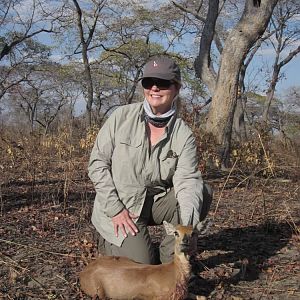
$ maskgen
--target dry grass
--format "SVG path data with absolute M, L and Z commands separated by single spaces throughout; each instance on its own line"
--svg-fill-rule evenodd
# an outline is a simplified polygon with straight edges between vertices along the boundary
M 0 276 L 5 279 L 0 282 L 0 299 L 87 299 L 81 292 L 78 283 L 78 273 L 88 261 L 97 255 L 96 246 L 90 221 L 90 217 L 94 196 L 94 189 L 88 178 L 86 169 L 89 155 L 97 129 L 87 132 L 62 128 L 60 134 L 47 137 L 21 134 L 7 131 L 3 133 L 0 142 L 1 157 L 0 194 L 1 214 L 0 237 Z M 209 182 L 214 186 L 215 196 L 212 211 L 214 226 L 208 235 L 199 239 L 199 254 L 194 258 L 193 265 L 194 271 L 197 276 L 191 283 L 191 291 L 211 299 L 298 299 L 300 294 L 298 279 L 300 274 L 299 255 L 299 227 L 300 223 L 299 182 L 299 149 L 293 144 L 285 144 L 281 141 L 258 140 L 255 143 L 239 148 L 241 156 L 233 155 L 234 163 L 229 173 L 223 173 L 214 168 L 210 169 L 208 164 L 202 163 L 205 176 L 209 175 Z M 154 241 L 158 241 L 162 233 L 160 228 L 151 228 Z M 251 160 L 247 162 L 246 149 L 250 149 Z M 213 145 L 206 145 L 204 149 L 208 154 Z M 253 157 L 259 158 L 257 163 Z

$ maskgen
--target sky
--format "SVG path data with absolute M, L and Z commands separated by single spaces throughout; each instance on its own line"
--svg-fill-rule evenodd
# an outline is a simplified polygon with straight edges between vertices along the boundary
M 288 88 L 292 86 L 300 86 L 300 53 L 299 53 L 296 58 L 284 67 L 283 67 L 282 71 L 285 73 L 286 77 L 287 78 L 283 80 L 278 83 L 278 90 L 281 91 Z
M 300 66 L 300 54 L 291 61 L 281 69 L 284 74 L 284 78 L 279 81 L 277 85 L 277 92 L 282 93 L 287 89 L 293 86 L 300 86 L 300 78 L 299 74 Z M 264 89 L 265 81 L 268 76 L 266 73 L 256 74 L 258 68 L 259 69 L 267 63 L 268 63 L 269 67 L 272 65 L 273 52 L 265 48 L 257 55 L 253 61 L 247 74 L 249 82 L 252 80 L 256 80 L 255 84 L 262 86 L 262 90 Z M 30 15 L 31 11 L 30 9 L 32 0 L 25 0 L 20 2 L 20 12 L 19 16 L 21 19 L 25 19 L 27 15 Z M 138 0 L 130 0 L 131 2 L 144 3 L 144 5 L 149 6 L 152 1 Z M 49 36 L 45 34 L 46 35 L 41 35 L 41 41 L 47 44 L 52 42 L 44 38 Z M 62 54 L 53 52 L 53 57 L 56 61 Z M 165 0 L 155 1 L 156 5 L 168 2 Z M 251 74 L 254 78 L 256 75 L 257 79 L 251 79 Z M 193 41 L 189 41 L 190 44 L 195 42 Z M 36 18 L 39 19 L 38 15 L 37 13 Z M 187 44 L 185 47 L 189 47 Z
M 254 57 L 252 62 L 248 68 L 247 73 L 248 77 L 247 80 L 251 82 L 251 77 L 257 76 L 256 83 L 257 85 L 261 86 L 261 91 L 264 91 L 266 86 L 266 80 L 270 79 L 272 68 L 273 63 L 274 65 L 274 50 L 269 48 L 263 50 Z M 281 77 L 276 86 L 276 91 L 277 95 L 281 95 L 285 93 L 289 89 L 296 86 L 300 87 L 300 53 L 292 59 L 289 63 L 283 66 L 280 72 Z M 262 67 L 264 71 L 257 75 L 257 73 Z M 282 60 L 288 55 L 287 51 L 281 59 Z M 295 45 L 294 49 L 297 47 Z

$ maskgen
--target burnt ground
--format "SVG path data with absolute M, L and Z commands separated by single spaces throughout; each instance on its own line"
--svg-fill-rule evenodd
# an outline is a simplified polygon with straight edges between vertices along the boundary
M 300 242 L 299 233 L 300 217 L 299 180 L 255 179 L 247 183 L 234 179 L 221 178 L 208 181 L 214 186 L 215 195 L 211 212 L 214 222 L 209 232 L 198 240 L 199 252 L 191 261 L 195 275 L 189 286 L 191 292 L 204 296 L 208 299 L 300 299 Z M 94 194 L 91 185 L 74 182 L 67 196 L 62 190 L 57 192 L 57 182 L 37 182 L 34 188 L 27 182 L 12 182 L 1 187 L 0 258 L 0 299 L 90 299 L 81 293 L 78 281 L 78 274 L 89 260 L 97 255 L 90 221 L 90 217 Z M 151 231 L 155 242 L 159 239 L 162 231 L 160 227 L 153 227 Z

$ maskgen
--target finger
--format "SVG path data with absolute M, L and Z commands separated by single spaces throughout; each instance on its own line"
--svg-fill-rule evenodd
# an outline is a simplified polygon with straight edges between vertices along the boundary
M 138 231 L 138 229 L 135 223 L 130 220 L 127 222 L 127 227 L 130 233 L 134 236 L 135 236 Z
M 114 232 L 116 237 L 118 237 L 118 224 L 115 224 L 114 222 Z
M 130 212 L 129 213 L 130 218 L 135 219 L 139 217 L 139 216 L 134 214 Z
M 120 227 L 120 228 L 122 232 L 124 237 L 126 238 L 127 236 L 127 234 L 124 226 L 123 223 Z

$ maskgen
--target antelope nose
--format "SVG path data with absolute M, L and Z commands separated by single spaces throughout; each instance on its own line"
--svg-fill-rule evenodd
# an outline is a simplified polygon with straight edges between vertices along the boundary
M 183 238 L 183 242 L 186 243 L 188 243 L 189 240 L 187 236 L 185 235 Z

